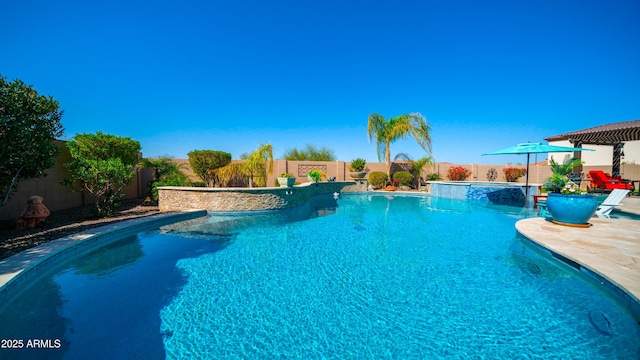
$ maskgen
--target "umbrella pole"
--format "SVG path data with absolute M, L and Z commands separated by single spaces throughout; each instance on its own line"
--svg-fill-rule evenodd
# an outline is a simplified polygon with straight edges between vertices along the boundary
M 525 192 L 525 207 L 527 207 L 528 203 L 528 198 L 529 186 L 528 188 L 529 171 L 530 153 L 527 153 L 527 162 L 526 173 Z

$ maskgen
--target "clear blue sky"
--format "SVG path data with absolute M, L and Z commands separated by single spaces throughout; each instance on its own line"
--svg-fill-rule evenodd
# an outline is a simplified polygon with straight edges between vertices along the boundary
M 184 159 L 192 149 L 226 150 L 236 158 L 264 143 L 272 143 L 277 158 L 286 150 L 311 144 L 333 148 L 338 159 L 349 161 L 358 156 L 377 162 L 375 145 L 368 142 L 366 128 L 368 115 L 375 112 L 387 118 L 410 112 L 422 112 L 432 126 L 433 154 L 436 160 L 463 164 L 525 162 L 527 157 L 481 156 L 481 154 L 525 142 L 544 142 L 543 138 L 596 125 L 640 119 L 640 1 L 454 1 L 372 1 L 368 0 L 224 1 L 67 1 L 2 1 L 0 3 L 0 74 L 11 80 L 18 78 L 60 101 L 66 140 L 78 133 L 101 131 L 140 140 L 145 158 L 166 155 Z M 391 144 L 392 155 L 402 151 L 417 159 L 425 155 L 411 138 Z

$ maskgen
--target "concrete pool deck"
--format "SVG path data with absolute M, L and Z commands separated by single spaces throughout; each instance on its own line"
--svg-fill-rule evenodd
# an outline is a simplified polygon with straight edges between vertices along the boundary
M 516 230 L 530 240 L 585 267 L 616 285 L 638 302 L 640 298 L 640 221 L 628 219 L 606 219 L 592 218 L 589 222 L 592 226 L 588 228 L 581 228 L 565 226 L 554 224 L 542 218 L 529 218 L 516 222 Z M 640 215 L 640 197 L 630 197 L 622 200 L 624 212 Z

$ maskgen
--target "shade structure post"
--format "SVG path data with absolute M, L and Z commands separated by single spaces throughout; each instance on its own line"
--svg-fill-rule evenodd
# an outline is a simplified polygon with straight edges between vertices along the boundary
M 582 152 L 580 151 L 574 151 L 573 153 L 573 157 L 579 159 L 580 161 L 580 165 L 577 166 L 578 173 L 581 177 L 583 172 L 582 157 Z M 583 143 L 579 140 L 576 140 L 574 143 L 574 148 L 581 148 L 582 144 Z
M 613 149 L 612 170 L 612 176 L 621 176 L 620 172 L 621 156 L 624 143 L 615 143 Z

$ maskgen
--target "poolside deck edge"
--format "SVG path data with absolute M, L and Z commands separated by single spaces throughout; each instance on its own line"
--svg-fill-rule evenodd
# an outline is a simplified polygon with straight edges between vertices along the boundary
M 591 218 L 589 228 L 577 228 L 554 224 L 543 218 L 530 218 L 516 222 L 516 228 L 517 232 L 531 241 L 574 262 L 605 279 L 625 293 L 638 304 L 640 304 L 640 242 L 637 235 L 640 231 L 640 223 L 636 220 Z
M 162 213 L 146 217 L 127 220 L 104 226 L 87 230 L 83 232 L 63 237 L 59 239 L 36 246 L 4 259 L 0 260 L 0 298 L 5 293 L 8 288 L 13 286 L 17 275 L 23 275 L 29 272 L 36 272 L 38 268 L 43 267 L 47 262 L 59 257 L 82 244 L 101 236 L 110 235 L 116 235 L 142 225 L 149 225 L 157 223 L 172 222 L 182 221 L 196 218 L 207 215 L 206 210 L 192 210 L 181 212 Z

